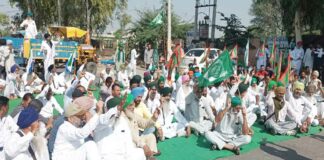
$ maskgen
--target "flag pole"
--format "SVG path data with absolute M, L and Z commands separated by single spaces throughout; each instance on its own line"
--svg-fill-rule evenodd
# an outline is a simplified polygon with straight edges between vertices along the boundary
M 171 56 L 172 51 L 171 48 L 171 0 L 168 0 L 167 5 L 168 5 L 167 12 L 168 17 L 166 18 L 168 18 L 167 33 L 167 58 L 168 62 Z

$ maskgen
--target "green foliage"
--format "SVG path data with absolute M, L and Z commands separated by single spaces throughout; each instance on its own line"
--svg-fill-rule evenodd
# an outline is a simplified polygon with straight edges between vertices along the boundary
M 283 12 L 281 9 L 280 0 L 253 0 L 252 7 L 251 5 L 250 11 L 250 15 L 254 16 L 254 17 L 251 21 L 252 25 L 255 29 L 256 30 L 252 33 L 254 36 L 261 37 L 266 37 L 276 35 L 281 35 L 283 34 L 282 13 Z
M 167 26 L 167 16 L 164 16 L 163 22 L 165 22 L 161 25 L 159 25 L 155 27 L 150 26 L 151 21 L 159 14 L 160 10 L 146 10 L 144 11 L 137 11 L 139 16 L 138 20 L 132 23 L 132 26 L 129 31 L 133 36 L 130 38 L 131 44 L 136 44 L 140 46 L 142 46 L 148 42 L 160 42 L 164 40 L 166 40 Z M 185 39 L 186 37 L 186 32 L 192 28 L 193 28 L 193 24 L 192 24 L 182 21 L 180 17 L 173 13 L 171 18 L 172 36 L 171 34 L 172 39 Z
M 225 26 L 217 25 L 216 24 L 216 28 L 224 33 L 224 42 L 229 48 L 234 45 L 237 44 L 242 47 L 243 45 L 244 47 L 246 43 L 249 35 L 248 32 L 247 28 L 244 26 L 242 24 L 239 18 L 234 14 L 232 14 L 228 17 L 227 17 L 223 14 L 221 14 L 221 21 L 225 21 L 226 25 Z
M 61 11 L 61 16 L 62 20 L 61 25 L 66 26 L 72 26 L 79 27 L 85 29 L 87 28 L 87 8 L 90 15 L 90 30 L 99 33 L 104 31 L 107 25 L 111 20 L 114 13 L 117 9 L 127 8 L 127 0 L 72 0 L 60 0 L 61 5 L 59 7 L 57 1 L 59 0 L 9 0 L 11 4 L 19 8 L 22 12 L 23 17 L 25 17 L 28 10 L 28 6 L 27 2 L 29 1 L 29 5 L 35 21 L 37 25 L 38 29 L 42 29 L 44 30 L 49 26 L 54 24 L 58 24 L 58 12 L 57 8 L 60 7 Z M 87 7 L 86 2 L 88 2 L 88 9 Z
M 10 26 L 10 20 L 8 16 L 4 14 L 0 13 L 0 34 L 3 35 L 7 35 L 9 34 Z
M 318 30 L 324 31 L 324 14 L 323 10 L 324 4 L 324 0 L 254 0 L 251 7 L 250 14 L 254 16 L 254 18 L 251 22 L 253 26 L 259 29 L 259 33 L 266 35 L 277 35 L 281 33 L 286 33 L 286 35 L 290 35 L 295 32 L 295 16 L 298 11 L 300 14 L 300 19 L 303 31 L 308 31 L 310 32 Z

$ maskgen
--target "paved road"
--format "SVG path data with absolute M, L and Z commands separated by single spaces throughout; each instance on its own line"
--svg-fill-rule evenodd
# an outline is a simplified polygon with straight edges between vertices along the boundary
M 291 140 L 275 144 L 271 143 L 267 143 L 261 146 L 260 148 L 239 156 L 234 156 L 226 158 L 223 158 L 223 160 L 324 160 L 324 130 L 318 134 L 306 137 L 298 138 Z

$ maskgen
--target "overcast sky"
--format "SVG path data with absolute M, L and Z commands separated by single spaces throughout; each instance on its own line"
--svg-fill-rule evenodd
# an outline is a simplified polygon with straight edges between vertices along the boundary
M 250 25 L 250 20 L 253 18 L 249 15 L 249 11 L 252 1 L 253 0 L 218 0 L 217 5 L 217 11 L 222 12 L 226 15 L 235 14 L 241 19 L 242 23 L 246 26 Z M 172 0 L 173 8 L 176 14 L 180 16 L 182 19 L 188 22 L 194 22 L 195 6 L 196 0 Z M 138 18 L 136 14 L 137 14 L 136 10 L 153 9 L 157 9 L 161 7 L 161 0 L 128 0 L 128 8 L 127 10 L 128 14 L 132 16 L 132 20 L 136 20 Z M 0 0 L 0 12 L 7 14 L 11 16 L 20 11 L 16 8 L 12 8 L 9 4 L 9 0 Z M 200 8 L 199 12 L 202 12 L 208 15 L 210 14 L 210 19 L 212 16 L 212 8 L 208 9 L 209 8 Z M 113 31 L 117 29 L 119 25 L 111 24 L 107 26 L 107 31 Z M 213 3 L 213 0 L 200 0 L 200 3 L 203 4 Z M 219 14 L 217 16 L 216 25 L 221 23 Z M 205 14 L 199 14 L 199 19 L 202 20 Z M 222 33 L 216 32 L 216 36 L 221 36 Z

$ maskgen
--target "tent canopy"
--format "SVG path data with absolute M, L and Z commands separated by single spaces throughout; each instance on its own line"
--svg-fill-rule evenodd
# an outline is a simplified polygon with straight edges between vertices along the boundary
M 84 36 L 85 34 L 86 36 L 87 31 L 85 31 L 81 29 L 74 27 L 59 26 L 57 27 L 49 27 L 48 30 L 52 35 L 57 33 L 57 32 L 61 33 L 64 37 L 69 38 L 80 38 Z

